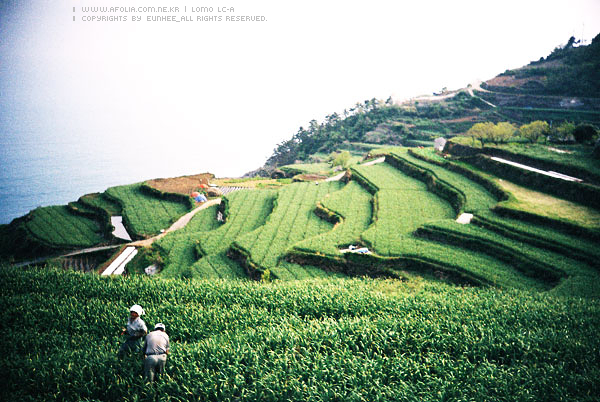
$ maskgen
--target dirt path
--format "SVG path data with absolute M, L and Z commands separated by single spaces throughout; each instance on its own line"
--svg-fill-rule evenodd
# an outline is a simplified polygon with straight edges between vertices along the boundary
M 328 178 L 323 181 L 325 182 L 338 181 L 342 179 L 344 176 L 346 172 L 342 172 L 334 176 Z
M 148 239 L 128 243 L 129 246 L 142 247 L 147 247 L 151 245 L 154 241 L 158 240 L 163 237 L 167 234 L 174 231 L 178 230 L 186 226 L 195 214 L 202 210 L 212 206 L 217 205 L 221 203 L 221 198 L 208 201 L 186 214 L 181 217 L 166 230 L 158 235 Z
M 473 91 L 475 90 L 483 92 L 492 92 L 485 89 L 481 88 L 481 81 L 476 81 L 476 82 L 469 84 L 471 85 L 467 87 L 467 92 L 468 92 L 470 96 L 475 97 L 477 97 L 476 96 Z M 483 102 L 490 106 L 494 108 L 498 107 L 497 106 L 479 97 Z
M 411 102 L 418 101 L 438 101 L 454 97 L 455 96 L 461 91 L 459 90 L 455 91 L 452 91 L 446 94 L 442 95 L 426 95 L 415 97 L 410 99 Z
M 383 163 L 385 161 L 385 157 L 381 157 L 376 159 L 375 159 L 371 161 L 361 164 L 363 166 L 369 166 L 374 165 L 379 163 Z
M 342 179 L 346 173 L 347 172 L 342 172 L 334 176 L 328 178 L 323 181 L 325 182 L 338 181 Z M 382 163 L 385 161 L 385 157 L 381 157 L 362 164 L 360 165 L 364 166 L 368 166 L 380 163 Z
M 146 247 L 151 245 L 155 241 L 165 236 L 167 233 L 175 231 L 186 226 L 196 213 L 211 206 L 220 204 L 221 198 L 208 201 L 191 211 L 181 217 L 166 230 L 158 235 L 148 239 L 122 244 L 115 245 L 94 247 L 73 251 L 62 255 L 42 257 L 34 260 L 26 261 L 14 264 L 14 266 L 19 267 L 41 263 L 49 259 L 56 258 L 70 257 L 93 252 L 118 248 L 123 246 Z

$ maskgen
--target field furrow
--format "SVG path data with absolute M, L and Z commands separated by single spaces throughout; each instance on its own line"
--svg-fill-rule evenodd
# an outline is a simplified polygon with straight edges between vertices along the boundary
M 303 240 L 307 233 L 317 233 L 325 229 L 331 229 L 333 225 L 327 222 L 324 225 L 322 220 L 313 213 L 318 201 L 327 194 L 339 190 L 343 185 L 338 182 L 328 182 L 317 185 L 313 183 L 297 183 L 289 185 L 279 190 L 277 205 L 270 216 L 266 224 L 236 240 L 236 246 L 246 251 L 252 263 L 264 270 L 269 269 L 276 276 L 281 279 L 291 279 L 309 277 L 308 273 L 299 266 L 281 261 L 282 257 L 288 249 L 296 243 Z

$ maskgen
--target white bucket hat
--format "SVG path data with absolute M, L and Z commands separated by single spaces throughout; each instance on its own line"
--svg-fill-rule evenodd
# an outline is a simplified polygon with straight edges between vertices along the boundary
M 154 328 L 155 330 L 160 329 L 165 330 L 165 325 L 162 323 L 157 323 Z
M 140 316 L 144 315 L 145 313 L 144 309 L 139 305 L 135 304 L 137 305 L 133 305 L 129 310 L 130 312 L 134 312 L 138 314 Z

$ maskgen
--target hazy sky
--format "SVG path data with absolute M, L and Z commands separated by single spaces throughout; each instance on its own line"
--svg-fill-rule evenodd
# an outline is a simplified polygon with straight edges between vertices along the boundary
M 0 25 L 0 81 L 3 135 L 13 141 L 34 132 L 37 137 L 86 144 L 110 158 L 111 149 L 126 149 L 134 159 L 147 155 L 148 177 L 212 171 L 221 176 L 240 175 L 263 164 L 277 142 L 291 137 L 300 126 L 368 98 L 403 98 L 448 88 L 464 87 L 475 79 L 488 79 L 508 68 L 518 67 L 547 54 L 573 35 L 590 39 L 600 31 L 600 1 L 373 1 L 161 0 L 34 0 L 4 3 Z M 213 7 L 215 13 L 167 13 L 161 15 L 217 15 L 217 7 L 234 7 L 236 15 L 265 15 L 267 22 L 83 22 L 81 6 L 122 6 Z M 152 15 L 157 13 L 119 13 L 98 15 Z

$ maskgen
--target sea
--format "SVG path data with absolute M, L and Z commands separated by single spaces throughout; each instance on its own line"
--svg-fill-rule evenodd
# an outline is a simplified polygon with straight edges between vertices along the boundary
M 219 153 L 197 145 L 189 146 L 176 142 L 171 143 L 167 139 L 107 139 L 102 136 L 83 136 L 67 138 L 50 138 L 36 130 L 0 135 L 0 224 L 6 224 L 40 206 L 63 205 L 76 200 L 84 194 L 103 191 L 112 186 L 134 183 L 149 179 L 172 177 L 208 172 L 214 173 L 219 177 L 237 177 L 260 166 L 259 158 L 251 162 L 243 159 L 240 155 Z

